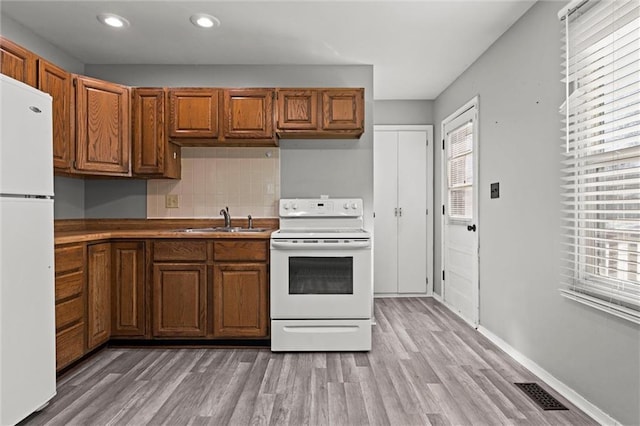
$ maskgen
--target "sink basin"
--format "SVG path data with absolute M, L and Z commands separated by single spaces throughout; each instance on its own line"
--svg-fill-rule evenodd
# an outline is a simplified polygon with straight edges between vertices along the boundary
M 254 228 L 248 229 L 250 228 L 232 227 L 228 228 L 224 227 L 213 227 L 209 228 L 191 228 L 181 229 L 177 232 L 198 233 L 207 233 L 220 232 L 239 233 L 262 232 L 267 230 L 267 228 Z

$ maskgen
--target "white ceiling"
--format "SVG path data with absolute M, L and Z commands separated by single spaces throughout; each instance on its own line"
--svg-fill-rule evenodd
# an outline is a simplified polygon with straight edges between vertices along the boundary
M 367 1 L 266 1 L 64 1 L 0 0 L 1 11 L 86 64 L 373 64 L 375 99 L 434 99 L 520 17 L 531 7 L 535 0 L 512 0 L 490 1 L 477 0 Z M 117 13 L 131 22 L 130 28 L 118 30 L 108 28 L 97 21 L 96 15 L 107 12 Z M 207 30 L 196 28 L 188 20 L 193 13 L 208 13 L 220 18 L 221 25 L 218 29 Z

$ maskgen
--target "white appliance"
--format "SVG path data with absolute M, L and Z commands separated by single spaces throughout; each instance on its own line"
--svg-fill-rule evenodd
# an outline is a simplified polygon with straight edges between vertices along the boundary
M 55 353 L 54 268 L 52 118 L 52 100 L 50 96 L 4 75 L 0 75 L 0 425 L 13 425 L 44 406 L 56 394 Z
M 371 349 L 371 320 L 373 296 L 371 270 L 371 235 L 363 229 L 363 204 L 361 199 L 281 199 L 279 205 L 280 229 L 271 235 L 271 277 L 270 281 L 271 321 L 271 351 L 367 351 Z

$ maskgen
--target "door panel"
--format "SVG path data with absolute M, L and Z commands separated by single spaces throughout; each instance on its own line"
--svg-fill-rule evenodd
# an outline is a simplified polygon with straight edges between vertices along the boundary
M 468 229 L 469 226 L 478 224 L 478 205 L 477 188 L 478 176 L 477 151 L 478 146 L 477 121 L 477 106 L 474 100 L 444 122 L 443 137 L 445 141 L 442 172 L 445 213 L 443 220 L 443 299 L 448 306 L 472 324 L 478 324 L 479 291 L 478 286 L 478 232 Z M 471 196 L 458 197 L 462 193 L 467 193 Z
M 374 146 L 374 210 L 375 214 L 374 223 L 375 227 L 374 240 L 374 293 L 396 293 L 398 289 L 397 273 L 398 263 L 397 206 L 398 184 L 398 172 L 397 168 L 398 160 L 397 146 L 398 132 L 376 132 Z
M 427 261 L 427 239 L 426 204 L 427 192 L 426 188 L 427 176 L 426 164 L 427 158 L 426 132 L 400 132 L 398 143 L 398 205 L 399 209 L 398 218 L 398 293 L 426 293 Z

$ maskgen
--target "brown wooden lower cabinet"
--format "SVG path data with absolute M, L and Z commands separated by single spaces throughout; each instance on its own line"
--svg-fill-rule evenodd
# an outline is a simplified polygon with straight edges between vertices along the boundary
M 81 322 L 61 332 L 58 332 L 56 336 L 56 368 L 58 371 L 84 355 L 85 351 L 85 323 Z
M 85 311 L 85 244 L 75 244 L 63 245 L 55 248 L 55 296 L 56 344 L 56 369 L 60 370 L 84 355 L 85 351 L 86 328 Z
M 112 244 L 112 291 L 111 310 L 112 318 L 111 337 L 143 337 L 146 331 L 145 322 L 145 263 L 144 242 L 117 242 Z
M 102 242 L 93 244 L 81 243 L 56 246 L 56 317 L 57 371 L 63 369 L 90 351 L 114 338 L 137 339 L 241 339 L 269 338 L 268 240 L 222 239 L 164 240 L 151 240 Z
M 207 289 L 206 264 L 155 264 L 153 270 L 154 279 L 153 286 L 153 337 L 205 337 L 207 329 L 206 325 L 207 315 Z
M 87 343 L 88 351 L 109 340 L 111 331 L 111 243 L 101 243 L 88 246 L 87 257 L 87 314 L 88 318 L 87 325 Z
M 214 294 L 213 301 L 214 317 L 213 324 L 215 337 L 268 337 L 268 327 L 267 266 L 263 263 L 216 263 L 214 267 Z

